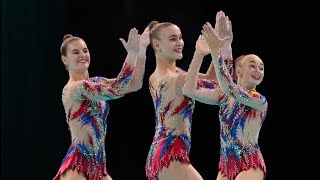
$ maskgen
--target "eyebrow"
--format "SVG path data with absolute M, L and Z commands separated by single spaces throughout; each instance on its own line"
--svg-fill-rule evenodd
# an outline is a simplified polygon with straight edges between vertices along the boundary
M 247 63 L 254 63 L 256 62 L 252 60 Z M 260 63 L 260 65 L 264 66 L 264 63 Z
M 78 49 L 74 49 L 70 52 L 79 51 L 79 49 Z M 88 50 L 88 48 L 84 48 L 81 50 Z
M 181 37 L 182 35 L 177 36 L 179 35 L 171 35 L 167 38 L 177 37 Z

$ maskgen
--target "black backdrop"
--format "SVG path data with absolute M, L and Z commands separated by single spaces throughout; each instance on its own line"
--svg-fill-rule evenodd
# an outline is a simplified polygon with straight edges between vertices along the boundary
M 244 53 L 254 53 L 260 56 L 265 63 L 265 79 L 257 89 L 268 98 L 269 106 L 267 118 L 260 132 L 259 143 L 266 162 L 268 174 L 267 179 L 293 179 L 298 175 L 311 176 L 310 167 L 305 163 L 319 157 L 310 155 L 308 147 L 315 145 L 316 132 L 310 129 L 314 127 L 315 117 L 308 100 L 319 100 L 317 96 L 311 96 L 302 88 L 320 80 L 313 79 L 318 74 L 310 68 L 317 67 L 317 55 L 312 42 L 319 41 L 317 31 L 318 27 L 317 11 L 310 9 L 316 6 L 306 2 L 279 5 L 277 1 L 227 1 L 201 0 L 189 2 L 170 1 L 122 0 L 114 2 L 109 1 L 57 0 L 53 1 L 33 0 L 26 1 L 18 0 L 1 0 L 1 175 L 2 179 L 52 179 L 56 173 L 70 143 L 70 138 L 61 101 L 61 91 L 69 77 L 60 60 L 59 48 L 64 34 L 69 33 L 79 36 L 86 40 L 91 53 L 90 76 L 101 75 L 109 78 L 117 76 L 126 54 L 119 37 L 126 39 L 130 28 L 137 27 L 141 33 L 150 20 L 169 21 L 175 23 L 181 28 L 185 43 L 184 58 L 176 64 L 186 70 L 192 57 L 196 40 L 205 21 L 214 22 L 217 10 L 224 10 L 232 21 L 234 34 L 233 51 L 235 57 Z M 156 66 L 153 51 L 148 47 L 146 69 L 143 87 L 140 91 L 128 95 L 118 100 L 110 101 L 111 110 L 108 119 L 108 128 L 106 144 L 107 158 L 107 168 L 113 179 L 146 179 L 144 170 L 145 162 L 154 131 L 154 111 L 148 88 L 148 78 Z M 191 159 L 193 165 L 205 179 L 216 179 L 219 151 L 219 126 L 217 116 L 218 108 L 197 102 L 193 117 Z M 209 59 L 203 63 L 201 71 L 205 72 Z M 309 88 L 312 92 L 317 89 Z

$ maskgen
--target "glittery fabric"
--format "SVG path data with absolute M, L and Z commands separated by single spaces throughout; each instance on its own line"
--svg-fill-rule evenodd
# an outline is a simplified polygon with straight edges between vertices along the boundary
M 146 173 L 148 180 L 158 180 L 158 174 L 162 169 L 164 167 L 168 167 L 171 161 L 177 161 L 189 164 L 189 154 L 191 146 L 191 135 L 192 115 L 195 105 L 195 101 L 183 95 L 177 95 L 177 89 L 182 90 L 175 86 L 178 74 L 185 71 L 177 68 L 176 76 L 167 77 L 160 81 L 158 87 L 153 87 L 149 81 L 149 86 L 155 109 L 155 134 L 146 161 Z M 208 88 L 212 88 L 216 85 L 209 81 L 199 80 L 198 82 L 198 86 L 203 86 Z
M 266 166 L 258 144 L 259 131 L 266 117 L 267 107 L 268 105 L 265 97 L 257 92 L 247 90 L 233 83 L 230 75 L 226 73 L 227 69 L 223 63 L 221 58 L 218 59 L 219 64 L 218 68 L 219 68 L 217 77 L 221 88 L 224 89 L 225 94 L 222 94 L 220 100 L 220 109 L 219 113 L 220 125 L 220 152 L 219 171 L 229 179 L 227 180 L 233 180 L 242 171 L 252 168 L 260 168 L 266 175 Z
M 121 71 L 115 81 L 109 81 L 108 79 L 101 77 L 95 77 L 88 80 L 78 81 L 70 85 L 65 86 L 63 90 L 62 100 L 66 114 L 66 118 L 71 135 L 71 144 L 67 153 L 63 160 L 59 170 L 53 180 L 59 180 L 61 175 L 68 169 L 74 169 L 81 173 L 82 171 L 88 180 L 100 180 L 104 176 L 108 175 L 106 168 L 105 139 L 107 128 L 107 118 L 109 110 L 108 100 L 116 99 L 125 95 L 132 77 L 133 69 L 129 65 L 125 63 Z

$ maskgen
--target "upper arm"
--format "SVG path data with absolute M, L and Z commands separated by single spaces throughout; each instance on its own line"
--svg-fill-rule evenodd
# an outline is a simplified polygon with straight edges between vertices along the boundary
M 182 92 L 184 95 L 189 97 L 200 102 L 213 105 L 218 104 L 222 93 L 218 87 L 216 81 L 212 80 L 201 79 L 197 79 L 197 82 L 196 89 L 191 88 L 185 88 L 187 87 L 182 88 L 184 84 L 186 76 L 186 74 L 182 74 L 182 73 L 178 76 L 178 80 L 177 81 L 180 88 L 183 89 Z
M 243 104 L 253 108 L 259 111 L 262 111 L 267 108 L 267 101 L 265 97 L 259 93 L 255 91 L 249 91 L 237 85 L 235 91 L 234 91 L 229 94 L 238 100 L 236 101 L 238 101 Z
M 112 83 L 100 82 L 102 81 L 97 82 L 93 82 L 86 80 L 81 80 L 83 81 L 78 81 L 74 83 L 71 87 L 71 91 L 70 91 L 73 98 L 77 100 L 83 100 L 88 99 L 94 101 L 107 100 L 116 99 L 121 97 L 124 95 L 117 92 L 117 89 L 113 88 Z
M 222 97 L 222 91 L 221 93 L 220 88 L 217 88 L 211 89 L 199 87 L 195 92 L 193 92 L 185 91 L 184 94 L 189 97 L 195 100 L 206 104 L 215 105 L 219 104 L 220 100 L 221 95 Z

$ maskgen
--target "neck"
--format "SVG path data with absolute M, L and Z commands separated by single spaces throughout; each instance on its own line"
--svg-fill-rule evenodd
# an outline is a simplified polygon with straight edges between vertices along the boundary
M 87 69 L 86 71 L 82 72 L 69 72 L 69 82 L 76 81 L 85 80 L 89 80 L 89 74 Z
M 176 68 L 176 60 L 170 59 L 163 59 L 157 58 L 156 61 L 156 70 L 158 71 L 162 71 L 167 73 L 174 72 L 175 74 Z
M 248 90 L 252 91 L 256 91 L 255 88 L 256 90 L 256 85 L 250 84 L 247 83 L 242 81 L 239 79 L 238 78 L 237 84 L 241 86 L 242 87 L 246 88 Z

